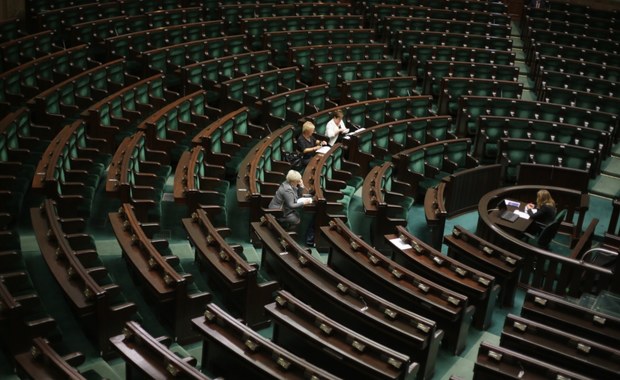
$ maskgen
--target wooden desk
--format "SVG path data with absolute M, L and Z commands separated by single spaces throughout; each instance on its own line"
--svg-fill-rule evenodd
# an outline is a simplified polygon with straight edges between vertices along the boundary
M 541 289 L 562 296 L 567 295 L 578 297 L 584 292 L 590 292 L 609 288 L 610 284 L 618 283 L 620 273 L 614 273 L 605 269 L 551 252 L 529 244 L 513 236 L 491 220 L 490 211 L 503 199 L 535 199 L 536 192 L 540 189 L 540 185 L 523 185 L 500 188 L 485 194 L 478 203 L 479 218 L 475 234 L 483 239 L 523 258 L 523 265 L 520 277 L 520 281 L 523 286 Z M 558 209 L 564 209 L 568 211 L 566 219 L 570 221 L 577 220 L 573 228 L 581 234 L 584 217 L 588 208 L 589 196 L 574 190 L 551 186 L 545 186 L 553 195 Z
M 527 219 L 520 217 L 513 222 L 501 218 L 501 215 L 505 210 L 494 209 L 489 212 L 489 219 L 494 223 L 499 226 L 507 232 L 514 236 L 519 236 L 526 232 L 535 219 L 531 218 Z M 513 212 L 517 210 L 521 211 L 520 208 L 525 208 L 526 202 L 519 202 L 521 203 L 519 207 L 507 206 L 505 211 L 509 211 Z

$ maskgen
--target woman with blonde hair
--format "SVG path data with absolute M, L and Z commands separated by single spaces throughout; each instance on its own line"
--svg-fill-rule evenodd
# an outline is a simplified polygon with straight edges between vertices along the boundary
M 297 146 L 298 150 L 302 152 L 302 166 L 305 167 L 313 156 L 317 153 L 315 152 L 327 143 L 317 139 L 314 135 L 315 127 L 313 123 L 307 120 L 302 127 L 302 131 L 301 135 L 297 138 Z
M 548 190 L 542 189 L 537 192 L 536 205 L 529 203 L 526 205 L 525 210 L 535 222 L 530 225 L 534 229 L 533 233 L 538 233 L 548 224 L 554 221 L 557 211 L 555 202 Z

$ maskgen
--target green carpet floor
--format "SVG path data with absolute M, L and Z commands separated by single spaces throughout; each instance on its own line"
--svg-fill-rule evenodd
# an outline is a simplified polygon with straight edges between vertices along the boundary
M 618 157 L 610 157 L 609 159 L 605 161 L 601 168 L 601 172 L 608 175 L 618 177 L 620 178 L 620 158 Z

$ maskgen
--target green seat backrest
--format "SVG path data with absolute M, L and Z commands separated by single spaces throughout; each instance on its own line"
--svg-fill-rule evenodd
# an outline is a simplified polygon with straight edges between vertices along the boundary
M 349 122 L 361 127 L 366 127 L 366 116 L 369 111 L 368 111 L 366 107 L 355 106 L 346 108 L 345 116 Z
M 365 116 L 373 120 L 378 124 L 385 122 L 387 104 L 384 102 L 372 102 L 367 104 L 365 111 Z M 363 107 L 354 107 L 355 110 L 361 109 Z M 364 124 L 359 124 L 354 121 L 353 122 L 358 125 L 362 125 Z
M 433 146 L 429 146 L 424 149 L 425 153 L 425 162 L 441 170 L 443 167 L 443 162 L 445 151 L 445 145 L 435 145 Z
M 408 155 L 408 169 L 410 172 L 417 173 L 423 175 L 425 174 L 425 153 L 423 149 L 417 149 Z
M 269 109 L 269 113 L 274 116 L 284 119 L 286 119 L 287 113 L 287 104 L 288 96 L 277 96 L 279 97 L 272 98 L 267 101 L 266 102 Z
M 469 146 L 468 142 L 464 141 L 460 141 L 455 143 L 447 143 L 445 150 L 446 158 L 455 163 L 458 168 L 467 168 L 467 160 L 469 153 Z
M 390 135 L 389 138 L 395 143 L 403 147 L 407 144 L 407 139 L 408 123 L 397 123 L 390 125 L 389 130 Z

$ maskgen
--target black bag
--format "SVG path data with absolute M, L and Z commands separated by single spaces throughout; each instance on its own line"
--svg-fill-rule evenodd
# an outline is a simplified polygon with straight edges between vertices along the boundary
M 285 161 L 290 163 L 293 169 L 297 169 L 301 168 L 302 164 L 302 159 L 303 155 L 301 153 L 297 152 L 283 152 L 282 154 Z

